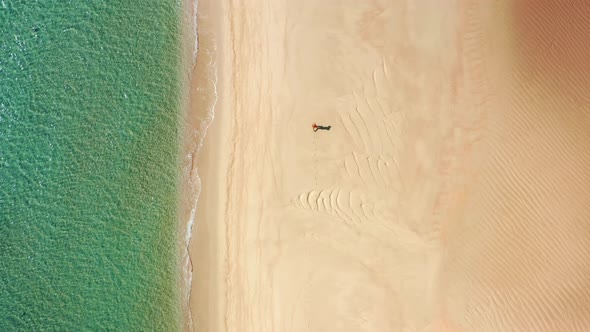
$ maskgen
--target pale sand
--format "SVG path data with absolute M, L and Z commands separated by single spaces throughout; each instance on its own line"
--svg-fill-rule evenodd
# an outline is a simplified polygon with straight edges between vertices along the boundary
M 201 30 L 218 49 L 212 54 L 219 79 L 215 120 L 197 159 L 203 185 L 191 247 L 194 270 L 191 303 L 195 331 L 590 331 L 590 148 L 590 114 L 587 106 L 590 75 L 590 6 L 581 1 L 505 1 L 211 0 L 200 0 Z M 311 123 L 333 126 L 330 132 L 312 132 Z

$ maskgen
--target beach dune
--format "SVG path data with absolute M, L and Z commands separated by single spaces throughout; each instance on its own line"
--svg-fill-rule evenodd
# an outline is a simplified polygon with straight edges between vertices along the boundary
M 584 2 L 514 1 L 461 1 L 243 0 L 199 1 L 200 52 L 207 55 L 197 59 L 196 71 L 215 78 L 215 118 L 195 163 L 202 183 L 191 246 L 193 270 L 191 305 L 193 328 L 198 331 L 568 331 L 590 329 L 590 308 L 588 280 L 590 245 L 588 227 L 590 188 L 590 118 L 586 113 L 586 87 L 590 78 L 588 55 L 589 7 Z M 194 81 L 193 96 L 211 90 L 200 81 Z M 332 128 L 313 132 L 312 123 Z

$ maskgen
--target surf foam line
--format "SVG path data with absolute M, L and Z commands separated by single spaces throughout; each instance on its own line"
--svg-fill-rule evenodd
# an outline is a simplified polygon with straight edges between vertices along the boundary
M 197 210 L 199 197 L 202 190 L 202 182 L 197 169 L 193 167 L 200 150 L 201 149 L 209 127 L 214 120 L 215 110 L 218 99 L 218 91 L 217 87 L 218 79 L 218 75 L 216 63 L 213 56 L 210 56 L 210 60 L 203 68 L 206 72 L 207 83 L 197 83 L 204 86 L 201 91 L 209 92 L 211 96 L 209 100 L 207 110 L 204 114 L 199 116 L 199 122 L 196 128 L 191 128 L 190 131 L 192 145 L 189 151 L 185 156 L 183 162 L 183 179 L 189 181 L 189 193 L 191 200 L 190 214 L 185 224 L 186 225 L 184 242 L 185 250 L 183 257 L 184 276 L 185 276 L 184 284 L 185 288 L 184 300 L 186 304 L 188 319 L 187 325 L 190 331 L 193 331 L 191 310 L 190 305 L 192 284 L 193 268 L 194 264 L 190 255 L 190 247 Z M 194 0 L 193 5 L 193 11 L 191 19 L 192 32 L 195 36 L 191 72 L 192 72 L 199 56 L 203 52 L 210 52 L 216 55 L 217 45 L 212 37 L 211 40 L 211 50 L 199 49 L 198 10 L 198 0 Z

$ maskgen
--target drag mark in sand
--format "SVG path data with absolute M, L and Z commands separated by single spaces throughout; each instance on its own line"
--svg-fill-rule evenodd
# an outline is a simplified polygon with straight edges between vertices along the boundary
M 314 133 L 313 138 L 313 148 L 314 170 L 314 176 L 315 188 L 317 191 L 318 187 L 318 168 L 317 170 L 318 164 L 318 156 L 317 158 L 318 150 L 316 140 L 316 136 Z
M 326 214 L 341 220 L 350 225 L 360 224 L 364 223 L 367 219 L 375 214 L 374 205 L 365 197 L 367 196 L 354 191 L 346 191 L 342 189 L 327 189 L 325 190 L 314 190 L 302 193 L 298 197 L 296 205 L 298 208 Z
M 364 185 L 368 185 L 390 189 L 395 191 L 399 191 L 399 181 L 395 181 L 400 175 L 395 158 L 391 155 L 380 155 L 358 154 L 354 152 L 344 157 L 343 165 L 345 171 L 352 183 L 360 182 Z

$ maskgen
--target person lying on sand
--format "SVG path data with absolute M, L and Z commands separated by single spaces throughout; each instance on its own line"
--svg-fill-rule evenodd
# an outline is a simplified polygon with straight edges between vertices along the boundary
M 315 123 L 313 123 L 312 127 L 314 132 L 315 132 L 319 130 L 328 130 L 328 132 L 331 128 L 331 126 L 324 126 L 318 125 Z

